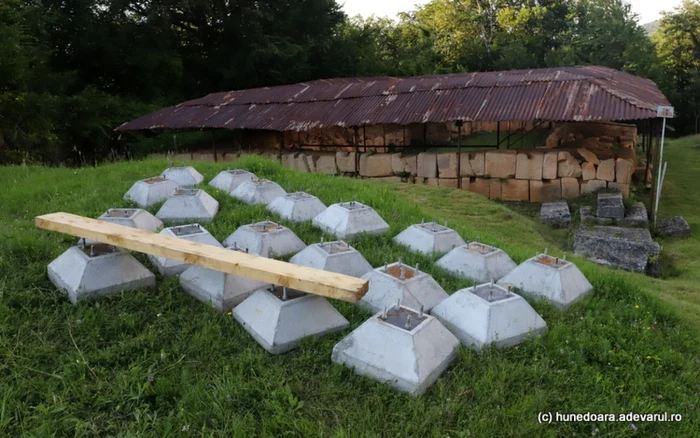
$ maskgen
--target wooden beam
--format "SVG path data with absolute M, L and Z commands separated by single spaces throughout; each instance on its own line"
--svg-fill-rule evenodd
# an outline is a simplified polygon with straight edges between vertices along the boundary
M 359 278 L 297 265 L 263 257 L 194 242 L 71 214 L 59 212 L 35 217 L 35 225 L 39 228 L 59 232 L 100 242 L 135 251 L 176 260 L 268 283 L 285 286 L 313 294 L 355 303 L 367 292 L 368 282 Z

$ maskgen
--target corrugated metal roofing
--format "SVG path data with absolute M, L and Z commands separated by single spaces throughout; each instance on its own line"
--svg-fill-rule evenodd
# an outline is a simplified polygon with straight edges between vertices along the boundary
M 606 67 L 586 66 L 543 69 L 435 75 L 400 78 L 395 77 L 347 78 L 317 80 L 290 85 L 214 93 L 148 114 L 119 126 L 116 131 L 152 129 L 195 129 L 206 128 L 299 131 L 336 126 L 345 127 L 384 124 L 438 123 L 458 120 L 469 121 L 590 121 L 594 120 L 615 121 L 657 118 L 657 107 L 671 105 L 652 81 Z

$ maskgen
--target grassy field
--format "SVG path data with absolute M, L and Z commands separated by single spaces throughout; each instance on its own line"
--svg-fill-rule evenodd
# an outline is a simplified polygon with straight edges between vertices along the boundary
M 182 291 L 176 279 L 159 279 L 157 289 L 122 294 L 96 302 L 72 305 L 47 281 L 46 265 L 76 241 L 71 237 L 35 229 L 32 220 L 38 214 L 61 211 L 96 217 L 111 206 L 128 206 L 120 198 L 135 180 L 157 174 L 167 166 L 165 161 L 142 161 L 79 169 L 28 167 L 0 168 L 0 435 L 5 436 L 413 436 L 466 437 L 509 436 L 629 436 L 688 437 L 700 435 L 698 410 L 700 387 L 700 274 L 697 266 L 700 255 L 700 194 L 693 189 L 700 174 L 700 138 L 668 142 L 669 169 L 661 206 L 664 215 L 683 214 L 694 229 L 693 239 L 661 241 L 674 269 L 672 278 L 654 279 L 612 270 L 573 258 L 596 288 L 592 295 L 563 313 L 540 302 L 532 302 L 550 326 L 548 335 L 514 348 L 473 352 L 463 349 L 456 360 L 424 397 L 412 398 L 330 362 L 331 348 L 348 332 L 305 341 L 298 350 L 279 356 L 268 355 L 230 316 L 220 315 Z M 354 197 L 373 206 L 393 226 L 389 234 L 380 238 L 364 238 L 354 244 L 374 266 L 402 257 L 408 264 L 420 263 L 449 293 L 472 283 L 450 277 L 433 266 L 434 259 L 407 252 L 391 242 L 391 237 L 422 218 L 446 221 L 465 238 L 497 243 L 518 263 L 547 247 L 555 256 L 567 249 L 565 231 L 550 231 L 514 207 L 492 202 L 472 193 L 438 187 L 362 181 L 294 172 L 271 162 L 248 157 L 235 164 L 276 181 L 288 190 L 307 189 L 328 204 Z M 684 418 L 680 423 L 623 422 L 538 424 L 537 412 L 594 413 L 680 413 Z M 208 229 L 221 241 L 242 224 L 270 216 L 263 207 L 246 206 L 221 192 L 207 189 L 221 203 L 221 211 Z M 347 303 L 332 302 L 356 327 L 370 315 Z M 322 234 L 308 224 L 287 224 L 307 243 L 318 241 Z M 196 166 L 209 180 L 227 165 L 197 162 Z

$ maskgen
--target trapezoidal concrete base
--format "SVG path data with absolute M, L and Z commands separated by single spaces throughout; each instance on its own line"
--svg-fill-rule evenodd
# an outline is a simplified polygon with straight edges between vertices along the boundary
M 496 281 L 517 267 L 516 263 L 501 249 L 488 245 L 476 242 L 469 242 L 471 243 L 456 247 L 437 261 L 436 265 L 445 270 L 458 277 L 471 279 L 483 283 L 492 281 Z
M 211 222 L 219 210 L 219 204 L 216 200 L 203 190 L 197 189 L 177 189 L 173 195 L 167 199 L 156 215 L 160 219 L 167 222 Z
M 354 369 L 355 373 L 369 377 L 383 383 L 388 383 L 397 390 L 407 392 L 413 395 L 423 394 L 447 368 L 456 356 L 460 341 L 435 318 L 403 306 L 389 310 L 385 315 L 380 311 L 334 346 L 331 361 Z
M 319 336 L 343 330 L 349 327 L 349 323 L 324 297 L 309 294 L 277 286 L 273 288 L 258 290 L 240 304 L 233 309 L 233 316 L 265 350 L 273 354 L 280 354 L 298 347 L 302 339 L 309 336 Z
M 379 235 L 389 230 L 389 226 L 379 215 L 373 208 L 358 202 L 353 201 L 343 203 L 333 204 L 313 219 L 312 223 L 324 231 L 335 236 L 340 239 L 351 239 L 356 237 L 362 233 L 367 233 L 373 235 Z
M 327 208 L 316 196 L 301 192 L 295 192 L 286 194 L 277 198 L 267 205 L 267 209 L 285 219 L 295 222 L 303 222 L 311 220 Z
M 261 204 L 266 205 L 273 201 L 279 197 L 285 195 L 286 191 L 276 183 L 272 181 L 264 179 L 257 179 L 259 180 L 247 181 L 242 183 L 235 189 L 231 192 L 231 196 L 238 199 L 247 204 Z
M 75 246 L 70 248 L 48 265 L 48 275 L 51 282 L 59 289 L 66 293 L 72 303 L 85 299 L 93 299 L 115 293 L 155 286 L 155 276 L 132 256 L 124 250 L 105 244 L 95 244 L 84 246 Z
M 467 347 L 479 350 L 492 344 L 499 348 L 517 345 L 530 337 L 546 334 L 547 329 L 546 323 L 541 317 L 521 296 L 515 294 L 500 286 L 490 283 L 459 290 L 432 309 L 431 314 L 439 320 Z
M 234 245 L 247 251 L 252 254 L 268 257 L 272 257 L 277 256 L 281 257 L 299 252 L 306 247 L 305 243 L 299 239 L 293 231 L 283 226 L 268 220 L 265 221 L 241 226 L 234 232 L 224 240 L 224 246 L 229 247 Z
M 434 222 L 417 224 L 410 226 L 399 234 L 393 239 L 395 243 L 408 247 L 412 251 L 419 252 L 425 254 L 436 254 L 445 253 L 460 245 L 466 244 L 457 232 L 445 226 L 440 225 Z
M 373 312 L 378 312 L 395 305 L 399 302 L 408 307 L 428 311 L 448 297 L 448 295 L 440 285 L 428 274 L 399 262 L 377 268 L 361 277 L 369 281 L 368 291 L 360 301 L 360 305 Z
M 498 285 L 511 286 L 528 294 L 545 299 L 558 307 L 567 307 L 591 292 L 593 287 L 576 266 L 570 262 L 543 254 L 539 254 L 535 257 L 528 259 L 498 281 Z
M 153 177 L 138 181 L 128 190 L 124 197 L 125 200 L 132 202 L 142 207 L 148 207 L 156 204 L 170 197 L 179 187 L 176 182 L 160 177 Z
M 244 182 L 258 180 L 257 176 L 250 172 L 240 169 L 236 169 L 234 170 L 226 170 L 221 172 L 213 179 L 209 183 L 209 185 L 223 191 L 230 193 L 234 190 L 241 184 Z
M 176 226 L 163 229 L 159 234 L 214 246 L 219 247 L 223 247 L 205 228 L 198 224 L 189 224 L 187 225 Z M 189 264 L 164 257 L 149 255 L 148 257 L 152 264 L 156 267 L 160 274 L 166 277 L 177 275 L 181 273 L 190 266 Z
M 230 311 L 258 289 L 265 288 L 271 285 L 258 281 L 235 275 L 209 269 L 200 266 L 192 265 L 183 272 L 179 278 L 182 288 L 190 294 L 201 301 L 209 304 L 220 312 Z M 244 251 L 233 247 L 228 249 L 235 251 Z
M 97 219 L 103 221 L 151 232 L 156 232 L 163 227 L 163 222 L 146 210 L 137 208 L 111 208 Z M 80 238 L 78 242 L 87 245 L 98 243 L 92 240 Z
M 204 179 L 203 175 L 191 166 L 183 166 L 181 167 L 170 167 L 163 172 L 161 176 L 166 179 L 176 182 L 180 187 L 187 187 L 196 185 L 201 183 Z
M 344 241 L 334 241 L 314 244 L 308 246 L 290 259 L 290 263 L 306 266 L 356 277 L 361 277 L 368 272 L 372 270 L 372 266 L 368 263 L 361 253 Z

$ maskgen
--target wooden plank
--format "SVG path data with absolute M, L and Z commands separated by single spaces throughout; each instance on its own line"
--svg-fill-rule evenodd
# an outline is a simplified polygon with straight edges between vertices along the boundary
M 60 212 L 35 217 L 35 225 L 39 228 L 59 232 L 100 242 L 135 251 L 176 260 L 268 283 L 285 286 L 313 294 L 355 303 L 367 292 L 368 284 L 366 280 L 298 265 L 254 255 L 175 238 L 67 213 Z

